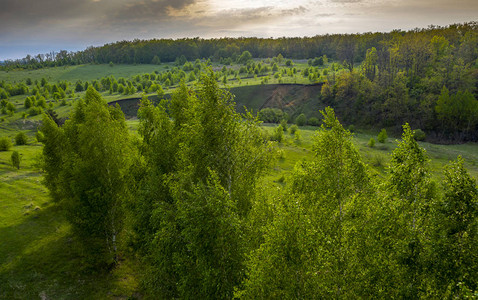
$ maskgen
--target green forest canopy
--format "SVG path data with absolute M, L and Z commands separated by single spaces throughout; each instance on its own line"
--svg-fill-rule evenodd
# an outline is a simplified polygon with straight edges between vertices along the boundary
M 274 145 L 265 138 L 252 114 L 236 114 L 231 94 L 220 89 L 212 72 L 201 78 L 197 89 L 190 89 L 183 83 L 174 93 L 170 102 L 162 101 L 157 107 L 144 97 L 139 113 L 141 140 L 135 139 L 125 128 L 124 118 L 120 111 L 109 106 L 93 88 L 89 87 L 84 100 L 77 103 L 66 125 L 58 126 L 45 114 L 43 129 L 45 144 L 43 154 L 47 185 L 54 199 L 66 211 L 75 234 L 94 268 L 102 268 L 115 263 L 118 253 L 126 250 L 125 245 L 141 258 L 144 293 L 162 298 L 350 298 L 373 297 L 379 298 L 464 297 L 475 295 L 478 288 L 478 257 L 474 247 L 478 242 L 478 192 L 475 180 L 469 176 L 460 157 L 445 168 L 442 186 L 430 181 L 427 153 L 417 143 L 409 124 L 404 124 L 402 140 L 392 153 L 389 176 L 377 179 L 369 171 L 352 142 L 353 136 L 339 123 L 332 108 L 322 111 L 323 125 L 317 132 L 313 149 L 315 156 L 312 161 L 298 162 L 284 190 L 274 193 L 260 188 L 260 177 L 269 165 Z

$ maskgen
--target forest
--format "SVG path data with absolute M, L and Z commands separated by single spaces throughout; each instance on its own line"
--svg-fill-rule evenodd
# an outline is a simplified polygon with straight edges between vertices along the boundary
M 6 241 L 0 248 L 0 298 L 51 298 L 210 299 L 435 298 L 458 299 L 478 298 L 478 189 L 472 173 L 477 175 L 478 107 L 478 30 L 476 22 L 408 31 L 273 39 L 246 38 L 125 41 L 73 53 L 61 52 L 6 62 L 0 71 L 0 189 L 6 200 L 0 200 L 0 237 Z M 119 106 L 126 97 L 139 100 L 131 112 Z
M 332 108 L 322 111 L 322 125 L 314 137 L 313 160 L 296 164 L 286 188 L 276 193 L 261 189 L 260 179 L 272 159 L 272 143 L 264 139 L 256 118 L 250 114 L 241 115 L 235 112 L 231 94 L 220 89 L 212 73 L 203 76 L 197 89 L 191 89 L 182 84 L 173 94 L 170 102 L 162 101 L 156 107 L 145 97 L 139 111 L 139 138 L 128 133 L 122 111 L 108 105 L 90 86 L 83 101 L 78 102 L 65 125 L 59 126 L 46 114 L 43 121 L 45 182 L 55 202 L 63 206 L 79 244 L 92 268 L 107 268 L 118 261 L 121 245 L 144 264 L 143 283 L 146 291 L 158 298 L 369 298 L 465 297 L 476 295 L 478 268 L 476 251 L 478 191 L 474 179 L 468 174 L 460 157 L 445 167 L 443 182 L 439 185 L 430 180 L 426 151 L 419 146 L 409 125 L 404 124 L 402 139 L 391 155 L 389 171 L 386 177 L 378 178 L 370 173 L 352 142 L 352 134 L 339 123 Z

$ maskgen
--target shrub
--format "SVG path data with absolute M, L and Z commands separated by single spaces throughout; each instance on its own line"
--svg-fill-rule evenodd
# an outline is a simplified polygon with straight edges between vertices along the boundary
M 23 132 L 19 132 L 15 137 L 15 144 L 18 145 L 23 145 L 27 144 L 27 141 L 28 139 L 25 133 Z
M 369 140 L 367 145 L 372 148 L 375 146 L 375 139 L 374 138 L 370 138 L 370 140 Z
M 280 122 L 281 127 L 282 125 L 283 131 L 287 131 L 288 127 L 287 121 L 286 119 L 282 119 Z
M 279 123 L 283 118 L 284 120 L 284 115 L 282 111 L 280 109 L 274 108 L 265 108 L 261 110 L 260 110 L 258 114 L 258 116 L 259 120 L 268 123 Z
M 295 130 L 294 136 L 294 140 L 298 142 L 302 140 L 302 138 L 301 134 L 299 130 L 297 130 L 296 132 Z
M 12 144 L 10 138 L 6 137 L 2 137 L 1 139 L 0 137 L 0 151 L 8 151 L 12 146 Z
M 36 103 L 36 105 L 37 107 L 46 108 L 47 105 L 45 97 L 42 96 Z
M 271 140 L 273 141 L 282 142 L 283 138 L 283 133 L 284 131 L 281 125 L 279 125 L 274 131 L 273 135 L 271 136 Z
M 24 106 L 27 110 L 28 109 L 33 106 L 32 99 L 29 97 L 27 97 L 24 102 Z
M 355 126 L 352 124 L 348 126 L 348 130 L 352 133 L 356 132 L 355 131 Z
M 6 106 L 7 111 L 15 112 L 16 110 L 16 108 L 14 104 L 10 102 L 8 102 Z
M 13 151 L 12 155 L 11 156 L 11 160 L 13 167 L 17 168 L 18 170 L 20 167 L 21 157 L 19 153 L 17 151 Z
M 45 137 L 43 133 L 44 132 L 38 131 L 35 134 L 36 139 L 38 142 L 42 142 L 42 144 L 45 140 Z
M 292 125 L 289 129 L 290 134 L 296 134 L 294 133 L 298 130 L 298 126 L 294 124 L 295 125 Z
M 379 134 L 378 133 L 377 140 L 381 143 L 385 143 L 386 139 L 388 138 L 387 133 L 385 129 L 382 129 Z
M 414 139 L 417 141 L 421 141 L 425 140 L 426 136 L 425 132 L 420 129 L 418 129 L 414 131 Z
M 33 116 L 41 114 L 43 111 L 44 110 L 40 107 L 31 107 L 28 111 L 28 115 Z
M 307 120 L 306 116 L 303 113 L 301 114 L 296 118 L 295 123 L 299 126 L 304 126 L 306 124 Z
M 314 117 L 312 117 L 308 119 L 307 124 L 311 126 L 319 126 L 320 124 L 318 118 Z

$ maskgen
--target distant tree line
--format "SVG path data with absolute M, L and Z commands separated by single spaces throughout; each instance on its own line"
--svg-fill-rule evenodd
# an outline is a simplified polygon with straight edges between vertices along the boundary
M 358 63 L 366 59 L 368 49 L 375 47 L 380 58 L 377 63 L 384 63 L 388 52 L 393 54 L 397 46 L 397 39 L 412 40 L 419 42 L 431 39 L 434 36 L 442 36 L 453 46 L 457 48 L 464 41 L 469 47 L 463 50 L 465 64 L 476 55 L 476 49 L 473 49 L 469 34 L 476 34 L 478 26 L 477 21 L 460 24 L 455 24 L 443 27 L 437 26 L 431 26 L 426 29 L 416 29 L 408 31 L 397 30 L 387 33 L 339 34 L 297 38 L 230 38 L 208 39 L 197 38 L 175 39 L 162 39 L 121 41 L 97 47 L 90 47 L 82 51 L 70 52 L 63 50 L 46 54 L 29 55 L 22 59 L 5 61 L 1 69 L 11 69 L 22 68 L 35 69 L 45 67 L 95 63 L 146 64 L 158 64 L 162 62 L 182 61 L 181 65 L 187 60 L 210 58 L 218 61 L 222 59 L 231 59 L 235 61 L 240 61 L 241 55 L 246 51 L 254 58 L 274 57 L 281 53 L 284 57 L 295 59 L 307 59 L 319 57 L 324 55 L 336 61 L 343 62 L 351 69 Z M 416 57 L 414 53 L 422 47 L 424 43 L 409 44 L 406 50 L 411 55 L 400 62 L 408 71 L 419 73 L 423 67 L 423 61 L 414 61 L 415 58 L 423 60 L 426 56 Z M 316 64 L 321 63 L 319 59 L 312 62 Z

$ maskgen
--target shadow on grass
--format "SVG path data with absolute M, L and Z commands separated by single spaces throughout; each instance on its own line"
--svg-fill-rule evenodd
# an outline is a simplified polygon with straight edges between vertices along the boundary
M 87 266 L 76 241 L 70 232 L 70 228 L 57 205 L 51 205 L 45 208 L 32 211 L 22 222 L 13 226 L 0 228 L 0 238 L 2 242 L 0 248 L 0 299 L 82 299 L 127 298 L 132 296 L 137 286 L 134 272 L 130 266 L 121 266 L 121 262 L 113 271 L 97 270 Z M 119 272 L 115 270 L 122 268 Z

